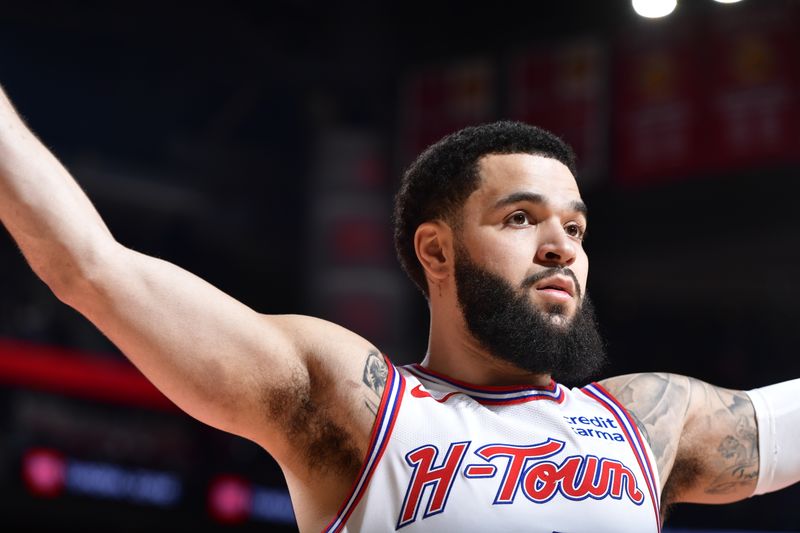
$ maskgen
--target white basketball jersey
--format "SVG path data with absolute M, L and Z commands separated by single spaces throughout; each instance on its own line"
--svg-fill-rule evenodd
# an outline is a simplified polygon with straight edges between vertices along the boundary
M 401 530 L 408 532 L 516 532 L 573 533 L 588 532 L 639 533 L 660 531 L 659 506 L 659 481 L 652 453 L 625 409 L 598 384 L 570 390 L 554 382 L 548 387 L 480 387 L 464 383 L 415 365 L 396 368 L 387 361 L 390 370 L 365 462 L 349 497 L 325 531 L 374 532 Z

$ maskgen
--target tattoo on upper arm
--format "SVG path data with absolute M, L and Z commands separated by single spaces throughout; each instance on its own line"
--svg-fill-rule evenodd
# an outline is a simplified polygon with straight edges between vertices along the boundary
M 709 442 L 703 443 L 704 469 L 709 475 L 702 488 L 707 495 L 745 497 L 753 491 L 759 475 L 758 436 L 752 403 L 744 392 L 720 389 L 698 381 L 703 390 L 705 403 L 693 425 L 700 429 L 708 427 Z
M 745 393 L 716 387 L 702 381 L 680 375 L 653 373 L 619 377 L 608 380 L 608 386 L 631 414 L 646 437 L 655 456 L 663 487 L 662 501 L 664 510 L 672 503 L 680 501 L 719 503 L 745 498 L 753 492 L 758 475 L 758 436 L 752 405 Z
M 384 359 L 378 352 L 374 350 L 369 352 L 363 370 L 362 381 L 367 387 L 369 391 L 364 401 L 366 406 L 373 414 L 377 415 L 378 406 L 383 394 L 388 375 L 388 367 Z

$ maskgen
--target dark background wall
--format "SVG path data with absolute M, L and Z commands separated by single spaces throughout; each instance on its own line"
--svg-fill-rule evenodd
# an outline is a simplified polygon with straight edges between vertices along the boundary
M 51 2 L 3 3 L 0 13 L 0 81 L 32 128 L 75 174 L 119 240 L 131 247 L 178 263 L 263 313 L 310 313 L 341 322 L 374 340 L 399 364 L 420 359 L 426 347 L 427 309 L 393 259 L 388 219 L 400 171 L 422 144 L 460 125 L 500 118 L 521 118 L 520 94 L 536 94 L 529 116 L 575 143 L 584 165 L 579 179 L 591 211 L 589 284 L 612 360 L 605 374 L 658 370 L 687 374 L 727 387 L 747 389 L 798 376 L 796 302 L 800 289 L 795 184 L 800 157 L 800 65 L 796 1 L 747 0 L 733 7 L 700 0 L 682 3 L 669 20 L 638 20 L 626 1 L 529 2 L 505 6 L 351 2 L 344 4 L 288 1 L 197 5 Z M 283 486 L 277 468 L 262 451 L 244 441 L 207 429 L 168 407 L 149 408 L 143 401 L 103 401 L 101 393 L 82 395 L 26 377 L 1 360 L 0 509 L 9 523 L 40 529 L 66 524 L 103 529 L 189 525 L 198 529 L 224 527 L 210 518 L 206 492 L 219 474 L 233 474 L 249 492 Z M 122 357 L 89 323 L 56 301 L 29 271 L 9 237 L 0 236 L 0 337 L 28 343 L 0 349 L 7 362 L 40 345 L 74 348 L 122 365 Z M 180 498 L 159 503 L 137 501 L 131 492 L 103 493 L 70 485 L 55 497 L 34 496 L 23 481 L 26 454 L 41 448 L 57 454 L 62 465 L 103 464 L 118 476 L 145 468 L 168 473 L 183 487 Z M 719 527 L 778 530 L 800 529 L 796 488 L 728 507 L 678 507 L 667 524 L 677 527 Z M 571 103 L 553 83 L 561 56 L 576 43 L 588 43 L 592 80 L 586 98 Z M 742 57 L 754 78 L 742 87 L 723 78 L 725 57 Z M 720 114 L 743 124 L 745 145 L 724 145 L 733 128 Z M 659 139 L 650 162 L 635 159 L 646 134 Z M 241 528 L 261 528 L 271 520 L 248 513 Z M 639 60 L 649 49 L 658 60 L 651 73 Z M 513 75 L 521 59 L 534 73 L 527 78 Z M 655 92 L 638 94 L 637 75 Z

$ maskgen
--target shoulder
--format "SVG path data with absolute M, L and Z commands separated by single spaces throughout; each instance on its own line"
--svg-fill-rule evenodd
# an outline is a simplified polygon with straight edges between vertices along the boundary
M 640 418 L 645 418 L 652 415 L 654 410 L 658 411 L 659 406 L 663 407 L 667 404 L 678 404 L 688 408 L 691 386 L 691 378 L 677 374 L 663 373 L 637 373 L 608 378 L 598 382 L 617 398 L 633 414 Z
M 692 384 L 690 378 L 681 375 L 665 373 L 638 373 L 609 378 L 598 382 L 614 395 L 632 416 L 647 440 L 655 457 L 661 481 L 662 487 L 672 472 L 679 448 L 679 442 L 690 405 Z
M 639 421 L 661 419 L 668 413 L 684 416 L 688 410 L 691 392 L 691 378 L 677 374 L 663 373 L 638 373 L 619 376 L 606 379 L 598 382 L 618 399 L 623 406 Z

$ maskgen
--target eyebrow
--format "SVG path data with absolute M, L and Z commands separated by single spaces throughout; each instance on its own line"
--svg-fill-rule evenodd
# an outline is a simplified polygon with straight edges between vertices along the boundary
M 539 194 L 527 192 L 515 192 L 504 197 L 497 201 L 494 206 L 495 209 L 519 202 L 528 202 L 538 204 L 549 204 L 545 196 Z M 582 214 L 588 218 L 588 208 L 584 202 L 580 200 L 573 200 L 568 205 L 569 209 Z

